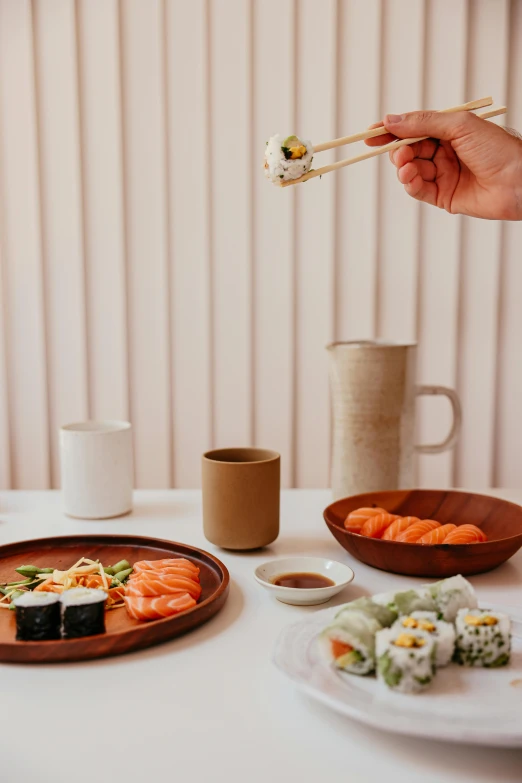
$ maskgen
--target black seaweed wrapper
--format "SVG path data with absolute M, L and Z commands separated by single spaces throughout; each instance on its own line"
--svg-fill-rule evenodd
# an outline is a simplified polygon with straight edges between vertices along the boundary
M 102 600 L 94 603 L 79 605 L 69 606 L 65 608 L 63 618 L 63 637 L 70 639 L 105 633 L 105 604 Z
M 54 640 L 60 638 L 60 605 L 58 602 L 48 605 L 44 605 L 27 607 L 19 606 L 15 609 L 17 630 L 16 639 L 22 641 L 35 641 Z

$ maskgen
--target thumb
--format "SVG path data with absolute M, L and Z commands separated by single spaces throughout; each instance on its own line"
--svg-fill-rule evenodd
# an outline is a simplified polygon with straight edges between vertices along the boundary
M 433 111 L 418 111 L 400 115 L 387 115 L 384 119 L 384 125 L 389 132 L 399 138 L 405 138 L 426 136 L 447 141 L 454 140 L 479 128 L 485 121 L 466 111 L 446 113 Z

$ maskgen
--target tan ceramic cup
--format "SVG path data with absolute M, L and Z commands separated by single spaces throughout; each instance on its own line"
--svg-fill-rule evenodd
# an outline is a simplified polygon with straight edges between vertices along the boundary
M 202 460 L 203 518 L 205 537 L 212 543 L 224 549 L 239 550 L 257 549 L 273 542 L 279 533 L 280 489 L 280 455 L 274 451 L 252 448 L 230 448 L 211 451 L 204 454 Z

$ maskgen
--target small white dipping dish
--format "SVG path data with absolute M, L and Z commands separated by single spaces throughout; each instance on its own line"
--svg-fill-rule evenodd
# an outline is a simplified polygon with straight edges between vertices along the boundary
M 315 557 L 292 557 L 269 561 L 259 566 L 254 573 L 256 581 L 275 596 L 280 601 L 287 604 L 306 606 L 325 603 L 347 586 L 354 578 L 354 573 L 351 568 L 339 562 L 327 558 Z M 295 573 L 304 573 L 319 574 L 335 583 L 331 586 L 312 588 L 298 588 L 275 585 L 274 581 L 281 576 Z

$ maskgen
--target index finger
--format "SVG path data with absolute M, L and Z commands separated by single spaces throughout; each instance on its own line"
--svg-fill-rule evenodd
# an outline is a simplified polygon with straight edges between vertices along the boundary
M 378 146 L 382 146 L 386 144 L 396 140 L 398 138 L 390 133 L 381 135 L 373 138 L 366 139 L 364 143 L 368 146 L 373 147 Z M 369 130 L 380 127 L 383 127 L 384 123 L 380 121 L 369 126 Z

